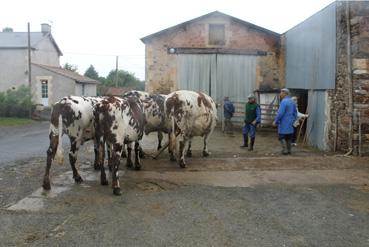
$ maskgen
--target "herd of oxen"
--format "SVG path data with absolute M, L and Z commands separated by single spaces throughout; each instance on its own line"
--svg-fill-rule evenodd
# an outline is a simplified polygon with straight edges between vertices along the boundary
M 217 112 L 216 105 L 211 97 L 203 93 L 184 90 L 179 90 L 166 95 L 135 91 L 128 92 L 121 97 L 110 96 L 94 97 L 84 97 L 72 96 L 64 97 L 53 106 L 51 115 L 49 135 L 50 145 L 47 151 L 47 161 L 43 184 L 44 190 L 50 190 L 50 168 L 53 160 L 63 163 L 62 135 L 65 134 L 69 137 L 71 145 L 69 155 L 69 159 L 75 182 L 79 183 L 83 181 L 76 167 L 77 154 L 80 147 L 85 141 L 93 140 L 95 153 L 94 168 L 100 171 L 101 175 L 100 179 L 101 185 L 108 185 L 104 164 L 106 154 L 108 161 L 108 166 L 112 175 L 112 188 L 115 195 L 121 195 L 118 172 L 121 157 L 127 157 L 126 167 L 133 167 L 137 170 L 141 169 L 140 157 L 143 151 L 140 144 L 143 134 L 148 134 L 152 132 L 158 132 L 158 150 L 163 149 L 162 145 L 163 133 L 168 134 L 168 150 L 172 161 L 178 160 L 179 167 L 186 168 L 185 149 L 188 145 L 186 155 L 191 157 L 191 141 L 194 136 L 203 136 L 204 140 L 203 156 L 210 155 L 207 148 L 208 140 L 215 127 L 217 119 Z M 131 157 L 132 146 L 134 148 L 135 158 L 133 163 Z M 178 158 L 176 144 L 179 141 Z

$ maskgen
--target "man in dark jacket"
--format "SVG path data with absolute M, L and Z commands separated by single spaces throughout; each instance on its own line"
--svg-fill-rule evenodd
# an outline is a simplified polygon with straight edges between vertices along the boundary
M 224 120 L 225 118 L 224 125 L 224 132 L 229 134 L 233 134 L 233 128 L 232 124 L 231 119 L 232 118 L 235 111 L 235 109 L 233 103 L 230 101 L 228 96 L 227 95 L 224 99 Z
M 256 99 L 254 95 L 250 94 L 248 97 L 248 103 L 246 103 L 245 110 L 245 116 L 244 120 L 245 124 L 242 129 L 244 144 L 240 147 L 249 147 L 247 150 L 252 151 L 254 146 L 256 134 L 256 128 L 257 124 L 259 124 L 261 120 L 261 113 L 260 106 L 256 103 Z M 250 145 L 249 145 L 248 141 L 248 137 L 250 137 Z

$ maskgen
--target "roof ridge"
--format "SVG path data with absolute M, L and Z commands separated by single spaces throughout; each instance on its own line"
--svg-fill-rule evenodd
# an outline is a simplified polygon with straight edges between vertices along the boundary
M 255 29 L 262 31 L 274 36 L 279 37 L 280 37 L 280 34 L 270 30 L 246 21 L 227 14 L 217 10 L 211 12 L 206 14 L 175 25 L 162 30 L 151 34 L 140 39 L 144 44 L 152 38 L 171 31 L 193 22 L 209 17 L 212 15 L 221 15 L 230 18 L 235 21 L 241 24 L 250 26 Z

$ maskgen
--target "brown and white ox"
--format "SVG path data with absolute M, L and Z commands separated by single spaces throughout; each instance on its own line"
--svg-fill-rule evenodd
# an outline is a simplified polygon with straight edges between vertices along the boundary
M 208 140 L 212 133 L 216 125 L 217 117 L 217 112 L 216 105 L 212 98 L 204 93 L 185 90 L 181 90 L 170 93 L 165 100 L 165 110 L 167 118 L 171 123 L 171 130 L 169 136 L 169 152 L 172 160 L 175 160 L 176 138 L 179 138 L 179 157 L 180 155 L 179 163 L 180 167 L 186 168 L 185 155 L 184 151 L 187 144 L 189 144 L 187 152 L 188 156 L 191 156 L 191 141 L 194 136 L 200 136 L 204 137 L 204 141 L 203 156 L 208 156 L 209 154 L 207 144 L 208 146 Z
M 118 171 L 123 148 L 125 143 L 131 147 L 133 141 L 135 144 L 134 148 L 135 152 L 135 169 L 138 170 L 141 168 L 139 153 L 139 142 L 142 138 L 144 132 L 145 120 L 144 109 L 142 103 L 138 98 L 134 97 L 119 98 L 117 97 L 109 97 L 96 104 L 94 112 L 95 126 L 96 131 L 95 132 L 96 139 L 99 143 L 98 147 L 99 153 L 99 163 L 101 170 L 101 185 L 108 185 L 108 181 L 105 172 L 104 164 L 105 142 L 111 149 L 111 154 L 108 158 L 108 164 L 112 166 L 112 184 L 113 192 L 116 196 L 121 194 Z M 127 158 L 127 165 L 130 157 L 130 151 Z
M 164 107 L 165 95 L 157 94 L 152 94 L 145 92 L 141 91 L 137 91 L 133 90 L 135 91 L 130 91 L 124 94 L 122 98 L 129 97 L 136 97 L 140 99 L 143 104 L 146 121 L 145 128 L 145 136 L 152 132 L 157 132 L 158 138 L 158 144 L 157 148 L 158 150 L 162 147 L 163 133 L 168 133 L 169 127 L 165 121 L 165 116 Z
M 52 160 L 56 159 L 59 163 L 63 163 L 64 158 L 62 144 L 62 135 L 65 134 L 69 136 L 71 147 L 70 146 L 69 159 L 72 170 L 75 182 L 79 183 L 84 182 L 77 170 L 75 165 L 77 158 L 77 154 L 80 146 L 86 141 L 94 139 L 93 106 L 103 98 L 99 97 L 87 97 L 69 96 L 63 98 L 54 105 L 52 110 L 50 124 L 49 135 L 50 143 L 47 152 L 47 159 L 45 173 L 43 181 L 43 188 L 46 190 L 51 190 L 49 174 Z M 97 150 L 95 144 L 95 165 L 97 161 Z

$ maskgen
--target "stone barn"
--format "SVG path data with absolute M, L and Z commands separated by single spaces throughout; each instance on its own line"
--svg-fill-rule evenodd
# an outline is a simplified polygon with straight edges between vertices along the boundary
M 146 91 L 152 92 L 167 93 L 179 89 L 186 89 L 207 92 L 218 104 L 223 101 L 224 96 L 229 96 L 233 102 L 245 102 L 249 94 L 260 88 L 267 89 L 279 88 L 282 82 L 284 61 L 280 46 L 280 34 L 274 32 L 220 12 L 215 11 L 150 35 L 141 39 L 146 47 Z
M 306 135 L 310 144 L 324 150 L 336 150 L 352 152 L 358 154 L 369 151 L 366 142 L 369 137 L 369 2 L 364 1 L 336 1 L 282 35 L 282 46 L 285 51 L 286 63 L 286 86 L 300 96 L 300 100 L 305 109 L 310 115 L 307 124 Z
M 309 114 L 306 126 L 305 137 L 308 143 L 322 150 L 333 151 L 342 151 L 356 154 L 369 153 L 369 147 L 369 1 L 336 1 L 286 32 L 280 34 L 216 11 L 147 36 L 141 39 L 146 45 L 146 91 L 165 93 L 178 89 L 187 89 L 207 92 L 220 104 L 226 95 L 236 102 L 245 102 L 248 94 L 254 92 L 262 92 L 266 107 L 277 103 L 273 95 L 279 87 L 289 87 L 293 94 L 299 96 L 299 110 Z M 275 105 L 271 111 L 275 112 Z

